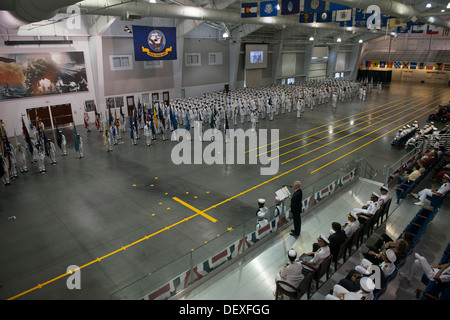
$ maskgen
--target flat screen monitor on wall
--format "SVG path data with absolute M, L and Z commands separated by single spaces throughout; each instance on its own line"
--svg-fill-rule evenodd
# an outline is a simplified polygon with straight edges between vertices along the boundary
M 256 69 L 267 68 L 267 62 L 268 58 L 267 49 L 268 46 L 263 44 L 254 44 L 250 45 L 246 45 L 245 56 L 245 68 L 248 69 Z

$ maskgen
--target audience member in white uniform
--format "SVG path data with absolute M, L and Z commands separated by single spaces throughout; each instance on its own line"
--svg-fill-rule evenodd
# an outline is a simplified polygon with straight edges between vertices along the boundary
M 446 174 L 445 174 L 442 179 L 443 183 L 439 188 L 434 188 L 432 189 L 426 188 L 422 190 L 417 194 L 411 193 L 411 195 L 417 199 L 419 199 L 419 202 L 416 202 L 415 205 L 422 206 L 423 206 L 427 196 L 431 196 L 430 197 L 434 194 L 440 196 L 444 196 L 450 189 L 450 176 Z
M 347 238 L 351 237 L 360 226 L 360 224 L 358 220 L 358 217 L 355 212 L 350 212 L 347 216 L 349 222 L 344 225 L 343 228 L 347 237 Z
M 363 277 L 360 281 L 360 289 L 356 292 L 352 292 L 348 290 L 342 286 L 338 284 L 334 285 L 333 289 L 333 293 L 326 296 L 326 300 L 373 300 L 373 291 L 375 288 L 375 284 L 371 278 L 367 277 Z
M 301 282 L 304 278 L 302 271 L 302 265 L 300 261 L 296 260 L 297 253 L 294 249 L 290 249 L 288 252 L 289 263 L 285 264 L 281 270 L 276 274 L 275 279 L 276 282 L 280 281 L 286 282 L 295 288 L 299 286 Z M 280 285 L 284 290 L 289 291 L 295 291 L 290 287 L 284 284 L 280 283 Z

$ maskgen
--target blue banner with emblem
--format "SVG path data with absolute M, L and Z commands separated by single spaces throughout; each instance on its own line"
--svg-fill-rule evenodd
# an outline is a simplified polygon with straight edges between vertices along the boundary
M 138 61 L 167 60 L 177 60 L 176 41 L 176 27 L 159 27 L 137 26 L 132 26 L 134 46 L 135 60 Z

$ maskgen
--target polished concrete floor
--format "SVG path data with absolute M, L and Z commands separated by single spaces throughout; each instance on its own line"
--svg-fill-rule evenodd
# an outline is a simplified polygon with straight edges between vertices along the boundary
M 363 102 L 357 97 L 339 103 L 334 111 L 329 103 L 304 112 L 299 120 L 294 113 L 276 116 L 274 121 L 259 120 L 259 128 L 280 129 L 279 170 L 275 176 L 260 176 L 260 165 L 243 164 L 239 165 L 173 165 L 170 154 L 176 142 L 157 140 L 152 147 L 147 147 L 143 139 L 138 140 L 138 146 L 132 146 L 127 134 L 111 153 L 106 152 L 101 134 L 95 131 L 87 133 L 81 125 L 77 129 L 85 141 L 85 157 L 78 160 L 73 147 L 73 128 L 64 128 L 68 143 L 68 157 L 58 157 L 58 163 L 53 167 L 47 162 L 47 173 L 39 174 L 36 165 L 29 165 L 29 172 L 21 175 L 8 186 L 0 189 L 0 284 L 0 299 L 115 299 L 122 289 L 172 262 L 254 217 L 257 199 L 263 197 L 272 205 L 275 190 L 298 179 L 306 187 L 323 178 L 357 157 L 363 157 L 380 173 L 374 178 L 380 182 L 385 181 L 382 172 L 384 164 L 392 164 L 405 153 L 401 150 L 391 149 L 390 144 L 399 126 L 418 120 L 421 127 L 425 124 L 428 116 L 438 104 L 449 101 L 450 93 L 447 86 L 395 83 L 378 94 L 373 90 Z M 71 264 L 81 267 L 81 290 L 67 290 L 65 274 Z M 245 123 L 241 128 L 250 129 L 250 123 Z

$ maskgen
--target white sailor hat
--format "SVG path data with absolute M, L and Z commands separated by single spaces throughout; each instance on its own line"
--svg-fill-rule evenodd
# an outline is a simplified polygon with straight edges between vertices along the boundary
M 297 252 L 293 249 L 290 249 L 288 252 L 288 256 L 294 258 L 297 256 Z
M 321 234 L 320 235 L 318 239 L 318 240 L 322 240 L 328 244 L 329 244 L 329 240 L 328 239 L 325 235 Z
M 257 215 L 259 219 L 260 218 L 265 218 L 266 212 L 265 210 L 260 210 Z
M 279 197 L 277 195 L 275 198 L 276 201 L 280 201 Z
M 354 219 L 358 219 L 358 217 L 355 211 L 352 210 L 347 216 L 350 217 L 350 216 L 354 218 Z
M 450 180 L 450 176 L 448 174 L 444 174 L 443 178 L 448 179 L 446 180 Z
M 263 204 L 265 204 L 265 199 L 261 198 L 259 198 L 258 201 L 258 203 Z
M 368 277 L 362 277 L 360 281 L 360 285 L 363 290 L 367 292 L 371 292 L 375 289 L 375 285 L 372 279 Z
M 390 190 L 385 186 L 382 186 L 381 185 L 380 190 L 383 190 L 387 192 Z
M 376 193 L 374 192 L 373 191 L 371 195 L 376 197 L 379 198 L 381 197 Z
M 391 249 L 387 249 L 385 253 L 386 253 L 386 257 L 387 257 L 389 261 L 394 263 L 396 261 L 396 257 L 395 252 Z

